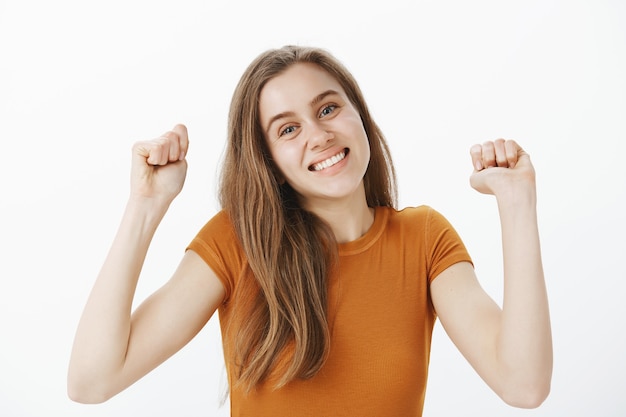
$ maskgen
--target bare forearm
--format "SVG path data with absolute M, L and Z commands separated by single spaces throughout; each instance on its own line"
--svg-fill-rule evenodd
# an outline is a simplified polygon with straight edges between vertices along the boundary
M 502 370 L 507 376 L 506 380 L 510 381 L 509 389 L 527 392 L 545 392 L 549 390 L 552 368 L 552 344 L 548 302 L 543 272 L 536 212 L 536 199 L 533 190 L 524 195 L 507 196 L 507 198 L 498 198 L 498 205 L 501 219 L 504 262 L 504 290 L 503 309 L 497 349 L 499 362 Z
M 123 366 L 129 340 L 131 309 L 138 278 L 150 243 L 158 224 L 166 211 L 166 207 L 146 200 L 131 200 L 128 204 L 119 228 L 106 259 L 97 278 L 87 302 L 77 329 L 69 370 L 69 383 L 88 384 L 105 381 L 107 376 L 113 374 Z

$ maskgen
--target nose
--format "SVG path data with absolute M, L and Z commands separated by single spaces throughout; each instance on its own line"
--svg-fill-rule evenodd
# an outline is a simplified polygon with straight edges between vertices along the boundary
M 308 141 L 308 145 L 309 149 L 314 150 L 321 148 L 322 149 L 326 147 L 326 145 L 334 139 L 334 134 L 326 129 L 322 124 L 318 123 L 311 123 Z

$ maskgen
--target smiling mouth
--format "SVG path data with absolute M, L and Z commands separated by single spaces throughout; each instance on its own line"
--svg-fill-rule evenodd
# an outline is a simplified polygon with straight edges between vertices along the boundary
M 325 160 L 315 164 L 308 167 L 309 171 L 321 171 L 334 165 L 344 159 L 349 152 L 349 148 L 346 148 L 341 151 L 335 155 Z

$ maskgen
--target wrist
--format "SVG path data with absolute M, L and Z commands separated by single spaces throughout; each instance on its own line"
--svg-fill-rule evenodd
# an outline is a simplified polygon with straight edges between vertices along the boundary
M 125 216 L 137 224 L 142 226 L 147 229 L 156 229 L 156 228 L 164 216 L 168 209 L 171 202 L 157 198 L 131 195 L 126 205 Z
M 537 199 L 535 189 L 521 188 L 512 187 L 495 194 L 498 206 L 503 208 L 510 207 L 516 208 L 520 207 L 532 207 L 536 206 Z
M 496 197 L 500 219 L 503 226 L 517 224 L 515 225 L 528 224 L 528 222 L 536 223 L 537 219 L 536 198 L 536 194 L 533 189 L 512 189 L 503 193 L 497 194 Z

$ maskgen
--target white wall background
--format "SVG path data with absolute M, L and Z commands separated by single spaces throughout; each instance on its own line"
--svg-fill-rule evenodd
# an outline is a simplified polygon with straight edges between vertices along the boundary
M 260 51 L 290 43 L 321 46 L 330 50 L 348 66 L 359 80 L 376 119 L 388 136 L 400 177 L 401 205 L 430 204 L 448 217 L 462 235 L 474 258 L 482 284 L 498 301 L 501 295 L 499 226 L 494 199 L 473 192 L 467 183 L 471 168 L 467 151 L 472 143 L 499 137 L 515 138 L 530 152 L 538 173 L 540 227 L 553 322 L 555 362 L 552 394 L 541 408 L 532 411 L 509 408 L 492 393 L 457 352 L 438 325 L 435 332 L 425 416 L 622 416 L 626 414 L 626 306 L 625 299 L 626 215 L 626 3 L 619 1 L 407 1 L 297 2 L 285 0 L 211 2 L 117 1 L 104 2 L 0 0 L 0 415 L 14 417 L 49 416 L 227 416 L 228 406 L 218 408 L 225 378 L 216 318 L 174 358 L 106 404 L 88 406 L 72 403 L 65 394 L 66 369 L 75 327 L 87 296 L 116 229 L 126 199 L 131 144 L 136 140 L 155 137 L 178 122 L 187 123 L 192 140 L 187 185 L 166 217 L 150 251 L 137 296 L 139 302 L 168 278 L 191 238 L 216 210 L 216 175 L 225 137 L 226 113 L 232 90 L 245 67 Z

